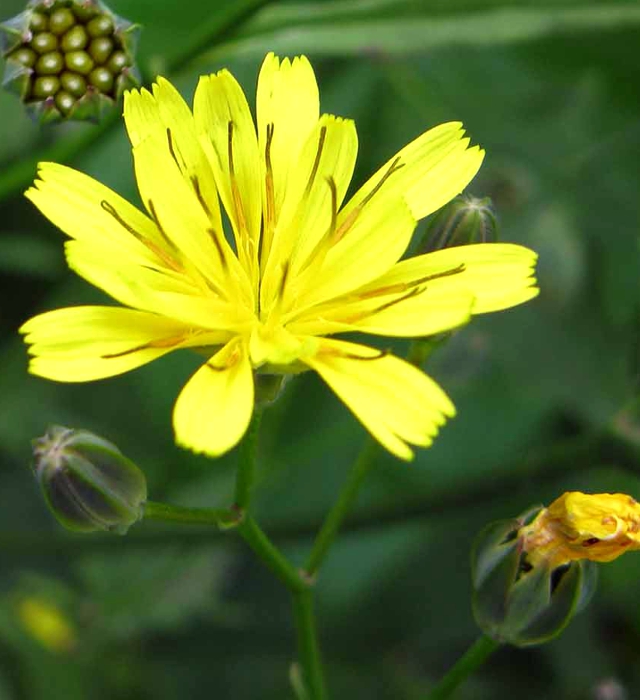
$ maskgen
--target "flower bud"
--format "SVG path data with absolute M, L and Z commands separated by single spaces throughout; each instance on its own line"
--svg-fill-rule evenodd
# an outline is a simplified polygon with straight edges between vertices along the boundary
M 116 104 L 125 90 L 139 85 L 139 80 L 134 58 L 139 27 L 115 15 L 99 0 L 32 0 L 24 11 L 15 17 L 0 24 L 0 50 L 6 62 L 3 86 L 19 95 L 29 113 L 43 123 L 72 119 L 97 121 Z M 84 85 L 86 89 L 73 91 L 65 87 L 63 76 L 69 81 Z
M 595 567 L 587 560 L 562 561 L 540 560 L 533 565 L 524 549 L 526 523 L 542 510 L 538 508 L 517 519 L 499 521 L 491 524 L 480 533 L 475 543 L 472 555 L 473 610 L 476 621 L 483 632 L 498 641 L 520 646 L 525 646 L 544 643 L 559 635 L 571 619 L 586 604 L 595 587 Z
M 141 470 L 121 453 L 117 447 L 108 441 L 85 430 L 76 430 L 54 425 L 48 430 L 46 435 L 33 441 L 34 469 L 36 477 L 49 507 L 59 522 L 69 529 L 82 532 L 105 530 L 124 534 L 130 526 L 142 517 L 147 494 L 146 479 Z
M 431 252 L 445 248 L 475 243 L 491 242 L 497 240 L 499 228 L 490 197 L 479 199 L 469 195 L 460 195 L 454 199 L 447 205 L 438 211 L 429 222 L 420 244 L 419 253 Z

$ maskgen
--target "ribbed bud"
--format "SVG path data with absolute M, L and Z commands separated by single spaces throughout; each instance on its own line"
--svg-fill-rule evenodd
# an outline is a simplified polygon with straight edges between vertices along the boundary
M 588 560 L 573 561 L 554 566 L 548 559 L 533 566 L 523 548 L 523 527 L 542 510 L 538 508 L 517 519 L 499 521 L 491 524 L 481 532 L 475 542 L 472 555 L 473 611 L 477 623 L 483 632 L 497 641 L 518 646 L 527 646 L 545 643 L 560 634 L 575 614 L 586 605 L 595 588 L 596 567 Z
M 114 107 L 124 91 L 140 83 L 134 57 L 139 27 L 116 15 L 99 0 L 33 0 L 22 13 L 0 25 L 0 50 L 6 62 L 3 86 L 19 95 L 29 113 L 43 123 L 72 119 L 98 121 Z M 73 83 L 76 89 L 70 90 L 65 83 Z
M 492 242 L 497 240 L 499 228 L 490 197 L 479 199 L 469 195 L 460 195 L 454 199 L 447 205 L 438 211 L 429 222 L 420 244 L 420 254 L 450 247 L 475 243 Z
M 87 532 L 99 530 L 113 531 L 123 535 L 133 523 L 142 517 L 147 494 L 146 479 L 141 470 L 112 443 L 85 430 L 76 430 L 54 425 L 47 431 L 46 435 L 33 441 L 34 471 L 46 501 L 53 514 L 62 525 L 74 531 Z

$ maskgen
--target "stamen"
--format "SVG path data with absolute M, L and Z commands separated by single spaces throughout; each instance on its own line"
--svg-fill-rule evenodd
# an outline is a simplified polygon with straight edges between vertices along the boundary
M 244 213 L 242 202 L 238 185 L 235 175 L 235 168 L 233 156 L 233 137 L 234 123 L 230 120 L 228 123 L 228 154 L 229 168 L 233 201 L 236 218 L 236 224 L 239 232 L 247 232 L 246 219 Z M 239 236 L 241 241 L 247 241 L 246 237 Z
M 167 235 L 162 226 L 157 215 L 154 203 L 150 198 L 147 203 L 148 205 L 148 209 L 161 235 L 165 241 L 170 247 L 175 248 L 174 244 Z
M 326 179 L 329 186 L 331 195 L 331 219 L 329 231 L 329 239 L 331 240 L 334 236 L 337 223 L 337 211 L 338 207 L 337 198 L 337 187 L 334 178 L 331 176 Z
M 419 285 L 429 281 L 458 274 L 464 271 L 466 267 L 464 263 L 460 263 L 457 267 L 437 273 L 430 274 L 413 282 L 412 281 L 412 285 Z
M 224 252 L 222 245 L 218 238 L 214 229 L 211 228 L 207 230 L 215 246 L 220 259 L 220 263 L 225 271 L 228 271 L 228 263 L 226 258 Z
M 280 300 L 283 298 L 285 287 L 287 282 L 290 269 L 290 262 L 286 260 L 283 266 L 282 274 L 277 294 L 277 299 Z
M 228 154 L 229 170 L 232 177 L 235 177 L 235 171 L 233 157 L 233 132 L 234 124 L 231 119 L 228 123 Z
M 309 194 L 318 171 L 319 166 L 325 142 L 327 130 L 327 126 L 323 126 L 320 131 L 319 141 L 314 163 L 308 181 L 305 191 L 305 197 Z
M 131 227 L 118 213 L 114 207 L 106 200 L 102 200 L 100 204 L 103 209 L 115 218 L 118 223 L 122 226 L 144 245 L 163 262 L 169 267 L 176 271 L 182 272 L 183 268 L 174 258 L 169 255 L 157 245 Z
M 179 170 L 182 171 L 182 167 L 177 157 L 176 152 L 174 148 L 174 144 L 172 134 L 170 128 L 167 127 L 166 131 L 169 150 L 171 155 Z
M 101 208 L 113 217 L 117 222 L 137 239 L 142 242 L 146 242 L 144 236 L 137 231 L 126 222 L 119 214 L 115 208 L 106 200 L 102 200 L 100 203 Z
M 103 359 L 113 359 L 126 356 L 139 351 L 147 349 L 152 349 L 169 348 L 174 347 L 179 344 L 186 338 L 184 334 L 176 337 L 157 339 L 140 345 L 133 348 L 116 353 L 105 354 L 100 356 Z
M 342 357 L 350 359 L 360 360 L 365 361 L 375 361 L 381 359 L 385 357 L 389 354 L 389 350 L 378 350 L 378 354 L 370 357 L 365 357 L 360 355 L 344 352 L 337 353 Z
M 266 221 L 265 226 L 270 232 L 275 225 L 275 198 L 273 174 L 270 154 L 274 131 L 274 123 L 269 123 L 266 127 L 265 162 L 266 168 Z
M 467 267 L 462 263 L 455 268 L 436 273 L 430 274 L 409 283 L 400 283 L 379 288 L 356 295 L 356 298 L 364 299 L 371 298 L 388 294 L 401 292 L 407 289 L 417 288 L 424 283 L 463 272 Z
M 404 164 L 398 156 L 391 164 L 380 180 L 363 199 L 349 214 L 336 232 L 334 238 L 334 242 L 341 240 L 347 232 L 353 225 L 361 213 L 365 205 L 370 202 L 374 195 L 378 193 L 383 185 L 389 178 L 393 174 L 402 168 Z
M 206 214 L 209 219 L 212 220 L 212 213 L 205 199 L 202 194 L 200 186 L 198 177 L 196 175 L 192 175 L 190 178 L 194 191 L 199 202 Z

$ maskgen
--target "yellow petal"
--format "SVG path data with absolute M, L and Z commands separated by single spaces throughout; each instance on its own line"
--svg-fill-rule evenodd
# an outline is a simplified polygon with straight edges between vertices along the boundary
M 246 269 L 251 270 L 252 278 L 257 287 L 257 261 L 262 210 L 262 185 L 260 156 L 255 128 L 249 107 L 242 89 L 233 76 L 225 69 L 216 74 L 201 77 L 194 98 L 194 115 L 197 132 L 210 161 L 225 209 L 233 226 L 238 254 Z
M 122 257 L 141 264 L 158 264 L 157 256 L 145 241 L 157 246 L 163 243 L 155 223 L 119 195 L 87 175 L 66 166 L 45 162 L 38 165 L 38 179 L 25 194 L 51 222 L 73 238 L 86 243 L 112 247 Z
M 324 335 L 355 331 L 393 337 L 419 337 L 431 335 L 458 327 L 469 320 L 474 300 L 473 294 L 465 290 L 438 290 L 428 287 L 417 289 L 418 293 L 384 293 L 363 298 L 353 298 L 345 297 L 308 310 L 294 321 L 288 322 L 287 327 L 291 333 L 306 335 Z
M 347 234 L 309 266 L 299 281 L 296 303 L 298 307 L 310 306 L 351 292 L 379 277 L 395 264 L 404 252 L 412 236 L 416 223 L 406 204 L 401 200 L 388 203 L 388 207 L 375 207 L 358 219 Z
M 166 141 L 179 169 L 188 185 L 192 188 L 209 217 L 211 227 L 222 234 L 222 223 L 216 186 L 212 170 L 197 137 L 193 116 L 188 106 L 179 93 L 170 82 L 161 77 L 153 85 L 153 95 L 144 89 L 126 92 L 124 103 L 124 119 L 134 149 L 147 138 L 151 137 Z
M 88 381 L 120 374 L 147 363 L 185 344 L 189 339 L 189 329 L 179 322 L 145 312 L 115 307 L 86 306 L 59 309 L 36 316 L 26 322 L 20 329 L 30 347 L 29 351 L 32 356 L 29 369 L 34 374 L 59 381 L 72 382 Z
M 221 455 L 236 445 L 244 434 L 249 424 L 253 410 L 254 394 L 252 371 L 246 347 L 237 337 L 225 346 L 192 376 L 181 392 L 175 405 L 173 418 L 176 440 L 179 444 L 196 452 L 214 456 Z
M 409 445 L 429 446 L 446 418 L 454 415 L 455 410 L 449 399 L 435 382 L 422 372 L 408 363 L 395 357 L 364 346 L 335 340 L 323 339 L 315 356 L 300 358 L 318 373 L 368 430 L 387 450 L 402 459 L 409 460 L 414 456 Z
M 289 178 L 298 161 L 301 149 L 319 118 L 319 92 L 312 67 L 305 56 L 296 57 L 292 60 L 285 58 L 281 61 L 274 53 L 269 53 L 263 63 L 258 80 L 256 104 L 259 148 L 262 159 L 269 158 L 265 166 L 265 186 L 263 207 L 265 222 L 262 239 L 262 256 L 265 261 L 270 249 L 274 226 L 278 219 L 287 189 L 291 184 Z
M 462 138 L 464 133 L 460 123 L 452 122 L 440 125 L 426 132 L 402 149 L 392 158 L 355 194 L 342 211 L 338 220 L 338 227 L 344 225 L 365 201 L 364 210 L 372 206 L 387 207 L 389 202 L 402 198 L 406 201 L 414 218 L 418 220 L 438 209 L 462 191 L 475 175 L 481 164 L 485 153 L 477 147 L 468 148 L 469 140 Z
M 284 269 L 288 269 L 288 278 L 293 279 L 324 239 L 331 235 L 332 225 L 335 221 L 335 211 L 345 196 L 353 171 L 357 154 L 357 135 L 354 122 L 329 115 L 323 115 L 309 136 L 289 179 L 285 198 L 276 229 L 270 255 L 264 272 L 261 290 L 261 308 L 267 311 L 275 302 L 280 292 Z M 284 291 L 285 296 L 298 298 L 299 290 L 295 285 Z M 313 275 L 316 282 L 318 270 L 316 265 Z
M 201 293 L 188 276 L 157 266 L 133 264 L 127 259 L 123 260 L 112 248 L 101 245 L 88 244 L 82 241 L 66 241 L 65 252 L 68 264 L 71 269 L 90 283 L 106 292 L 114 299 L 126 306 L 163 314 L 164 311 L 155 295 L 156 292 L 170 292 L 194 295 Z
M 538 295 L 534 273 L 537 255 L 525 247 L 514 244 L 482 243 L 450 248 L 414 257 L 400 262 L 385 274 L 357 292 L 363 294 L 376 289 L 397 285 L 408 287 L 420 282 L 429 287 L 443 292 L 461 290 L 469 291 L 476 297 L 472 313 L 477 314 L 500 310 L 514 306 Z
M 179 260 L 187 275 L 192 267 L 199 271 L 208 284 L 219 296 L 239 298 L 247 304 L 252 305 L 251 290 L 235 256 L 226 242 L 221 239 L 211 227 L 210 219 L 191 187 L 187 184 L 176 164 L 166 140 L 149 136 L 134 149 L 136 177 L 141 197 L 148 210 L 156 220 L 174 254 Z

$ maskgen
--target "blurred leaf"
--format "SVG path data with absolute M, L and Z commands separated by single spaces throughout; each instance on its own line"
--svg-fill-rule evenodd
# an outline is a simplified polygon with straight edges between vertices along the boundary
M 538 3 L 516 8 L 511 3 L 477 3 L 479 8 L 464 13 L 464 3 L 449 3 L 451 12 L 433 12 L 432 8 L 423 3 L 401 2 L 398 19 L 396 4 L 389 2 L 351 2 L 288 4 L 264 9 L 252 22 L 247 23 L 237 39 L 224 43 L 199 57 L 198 61 L 212 61 L 228 54 L 258 56 L 270 50 L 286 54 L 301 52 L 312 54 L 337 55 L 383 52 L 393 54 L 416 53 L 452 45 L 490 46 L 532 40 L 544 36 L 569 34 L 577 32 L 612 29 L 640 22 L 640 8 L 631 2 L 608 2 L 605 6 L 595 2 L 570 3 L 558 8 L 558 3 Z

